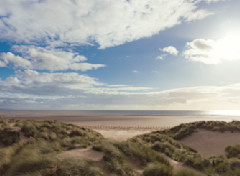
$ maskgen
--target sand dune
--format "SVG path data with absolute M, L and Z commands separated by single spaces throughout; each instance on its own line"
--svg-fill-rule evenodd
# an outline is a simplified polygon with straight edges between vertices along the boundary
M 87 148 L 85 149 L 76 149 L 65 151 L 60 154 L 59 155 L 60 158 L 66 158 L 71 157 L 69 158 L 76 157 L 83 158 L 94 161 L 98 161 L 102 160 L 103 156 L 103 153 L 101 152 L 96 151 L 91 148 Z
M 180 141 L 182 143 L 191 147 L 196 150 L 204 157 L 209 157 L 215 155 L 224 155 L 225 151 L 225 148 L 229 145 L 233 145 L 240 144 L 240 133 L 224 132 L 201 130 L 203 129 L 199 130 L 198 131 L 198 132 L 192 134 L 192 135 L 185 138 Z

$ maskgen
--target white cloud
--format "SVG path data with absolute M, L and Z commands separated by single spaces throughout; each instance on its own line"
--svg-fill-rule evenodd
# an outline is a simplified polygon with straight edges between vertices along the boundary
M 197 2 L 197 3 L 201 2 L 210 3 L 214 3 L 222 1 L 228 1 L 226 0 L 191 0 Z
M 157 60 L 162 60 L 167 56 L 170 54 L 171 55 L 177 56 L 178 54 L 178 50 L 173 46 L 167 46 L 169 47 L 159 48 L 160 52 L 161 51 L 165 53 L 166 54 L 162 54 L 156 57 Z
M 198 8 L 198 1 L 192 0 L 173 0 L 169 1 L 163 0 L 133 0 L 129 1 L 125 0 L 89 0 L 87 1 L 75 0 L 68 1 L 64 0 L 53 0 L 49 1 L 35 0 L 34 1 L 24 0 L 19 1 L 13 0 L 0 0 L 0 39 L 8 39 L 23 45 L 17 45 L 12 48 L 12 52 L 2 53 L 0 57 L 0 67 L 7 67 L 12 66 L 25 71 L 17 71 L 15 75 L 9 77 L 4 80 L 0 80 L 0 108 L 39 109 L 69 109 L 73 108 L 78 109 L 86 109 L 91 108 L 96 109 L 116 107 L 124 109 L 132 109 L 136 107 L 140 109 L 186 109 L 198 107 L 201 105 L 209 105 L 223 106 L 227 107 L 227 103 L 232 104 L 239 107 L 240 91 L 239 85 L 220 87 L 208 87 L 186 88 L 154 92 L 150 87 L 136 87 L 125 85 L 111 85 L 105 84 L 92 77 L 74 72 L 70 72 L 60 73 L 55 71 L 71 70 L 76 71 L 80 70 L 85 71 L 95 69 L 106 66 L 103 64 L 95 64 L 87 63 L 87 58 L 71 50 L 65 51 L 56 48 L 85 44 L 89 45 L 98 44 L 100 48 L 111 47 L 142 38 L 151 36 L 161 31 L 187 21 L 201 19 L 211 14 L 207 10 Z M 205 49 L 203 42 L 195 42 L 188 49 L 193 46 L 201 52 Z M 178 55 L 177 49 L 173 47 L 168 47 L 163 50 L 169 54 Z M 41 71 L 51 70 L 54 73 L 44 72 Z M 164 54 L 158 57 L 163 60 Z M 207 0 L 212 2 L 217 0 Z M 46 48 L 36 46 L 46 46 Z
M 139 71 L 138 70 L 134 70 L 131 72 L 135 73 L 139 73 Z
M 7 67 L 7 65 L 5 61 L 1 61 L 0 59 L 0 67 Z
M 64 73 L 40 73 L 36 71 L 30 70 L 26 70 L 22 72 L 17 70 L 16 76 L 9 77 L 4 81 L 0 81 L 0 91 L 4 92 L 24 94 L 31 95 L 45 95 L 54 97 L 62 95 L 66 96 L 69 95 L 75 95 L 73 94 L 80 95 L 85 90 L 94 86 L 99 86 L 103 84 L 99 82 L 96 79 L 85 75 L 81 75 L 77 73 L 72 72 Z
M 59 49 L 54 49 L 46 48 L 31 46 L 26 46 L 20 45 L 22 46 L 13 46 L 14 51 L 21 54 L 23 56 L 17 56 L 10 52 L 6 53 L 2 53 L 0 56 L 0 67 L 5 67 L 11 64 L 18 68 L 44 70 L 56 71 L 57 70 L 78 70 L 85 71 L 95 69 L 106 66 L 103 64 L 92 64 L 83 62 L 87 60 L 87 58 L 83 56 L 73 52 L 67 51 L 63 51 Z
M 26 109 L 26 107 L 30 109 L 109 109 L 113 108 L 124 109 L 233 109 L 240 106 L 240 84 L 227 85 L 223 86 L 204 86 L 173 89 L 162 91 L 154 91 L 153 89 L 146 87 L 133 87 L 125 85 L 108 85 L 100 82 L 94 78 L 88 76 L 75 73 L 41 73 L 31 70 L 26 70 L 22 72 L 18 71 L 15 76 L 9 77 L 5 80 L 0 80 L 0 108 L 11 108 Z
M 222 1 L 227 1 L 225 0 L 204 0 L 209 3 Z
M 82 75 L 74 72 L 60 73 L 48 73 L 44 72 L 42 73 L 32 70 L 27 70 L 23 71 L 17 71 L 15 76 L 9 77 L 4 81 L 0 79 L 0 91 L 11 93 L 22 93 L 32 95 L 40 95 L 57 96 L 61 95 L 68 96 L 84 95 L 88 93 L 93 94 L 117 94 L 125 92 L 132 92 L 145 91 L 150 89 L 147 87 L 135 87 L 123 85 L 108 85 L 100 82 L 94 78 L 86 75 Z
M 178 50 L 173 46 L 167 46 L 169 47 L 165 47 L 162 49 L 161 50 L 166 53 L 177 56 L 178 54 Z
M 158 33 L 158 32 L 182 23 L 185 21 L 189 21 L 201 19 L 211 14 L 206 10 L 198 8 L 198 2 L 190 0 L 173 0 L 169 1 L 163 0 L 133 0 L 129 1 L 123 0 L 95 0 L 83 1 L 79 0 L 69 1 L 62 0 L 40 1 L 33 1 L 23 0 L 19 1 L 13 0 L 0 0 L 0 38 L 5 38 L 20 42 L 28 43 L 33 42 L 37 43 L 44 42 L 50 44 L 64 44 L 68 43 L 75 44 L 82 44 L 97 43 L 103 48 L 114 46 L 139 39 L 143 37 L 148 37 Z
M 240 60 L 240 46 L 239 48 L 240 35 L 238 34 L 232 34 L 234 35 L 224 37 L 224 38 L 218 40 L 204 39 L 196 39 L 191 42 L 187 42 L 185 51 L 183 53 L 184 57 L 189 60 L 199 62 L 201 62 L 205 64 L 218 64 L 222 63 L 236 60 Z
M 12 63 L 14 66 L 15 67 L 29 68 L 31 66 L 31 62 L 19 56 L 15 56 L 13 53 L 9 52 L 5 53 L 2 53 L 0 56 L 0 67 L 5 67 L 9 64 Z
M 158 56 L 155 58 L 158 60 L 162 60 L 168 55 L 164 54 L 163 54 Z

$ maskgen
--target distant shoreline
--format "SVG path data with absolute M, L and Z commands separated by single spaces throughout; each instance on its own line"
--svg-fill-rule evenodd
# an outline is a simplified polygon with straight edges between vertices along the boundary
M 110 112 L 105 114 L 103 113 L 84 113 L 84 111 L 22 111 L 0 111 L 0 116 L 8 118 L 26 119 L 45 120 L 58 120 L 67 123 L 71 123 L 79 126 L 83 126 L 94 129 L 117 129 L 126 130 L 131 129 L 138 130 L 142 129 L 153 130 L 157 130 L 171 127 L 176 126 L 182 123 L 188 123 L 198 121 L 227 121 L 240 120 L 240 117 L 236 116 L 230 117 L 226 116 L 222 116 L 202 115 L 205 111 L 199 112 L 199 115 L 195 115 L 195 111 L 191 116 L 188 110 L 185 116 L 181 111 L 179 115 L 173 115 L 176 111 L 173 113 L 169 111 L 157 111 L 160 112 L 169 112 L 169 115 L 157 115 L 150 111 L 132 111 L 136 114 L 125 115 L 131 111 L 128 111 L 120 113 L 111 114 Z M 142 115 L 141 112 L 145 112 Z M 150 114 L 144 114 L 149 113 Z

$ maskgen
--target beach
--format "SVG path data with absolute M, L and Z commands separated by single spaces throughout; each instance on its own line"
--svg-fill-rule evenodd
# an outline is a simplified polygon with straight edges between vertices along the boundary
M 8 118 L 26 119 L 47 120 L 58 120 L 67 123 L 69 123 L 83 127 L 90 128 L 102 134 L 104 137 L 116 140 L 125 140 L 135 136 L 153 131 L 161 130 L 173 127 L 178 125 L 182 123 L 186 123 L 198 121 L 230 121 L 239 119 L 235 116 L 229 117 L 230 116 L 205 115 L 193 113 L 185 112 L 185 114 L 180 111 L 179 116 L 177 112 L 172 113 L 171 110 L 168 116 L 165 111 L 163 115 L 160 111 L 144 111 L 144 113 L 140 111 L 134 111 L 134 113 L 131 111 L 120 111 L 116 113 L 111 111 L 110 112 L 106 111 L 86 111 L 88 112 L 82 111 L 0 111 L 0 116 Z

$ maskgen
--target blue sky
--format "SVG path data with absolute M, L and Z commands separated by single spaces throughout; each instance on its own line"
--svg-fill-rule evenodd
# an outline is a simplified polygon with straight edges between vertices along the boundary
M 91 0 L 87 1 L 79 0 L 36 0 L 32 1 L 24 0 L 17 1 L 13 0 L 0 0 L 0 109 L 110 109 L 159 110 L 163 109 L 190 110 L 239 109 L 240 101 L 240 50 L 239 46 L 240 32 L 239 12 L 240 2 L 236 0 L 140 0 L 121 1 L 109 0 Z

